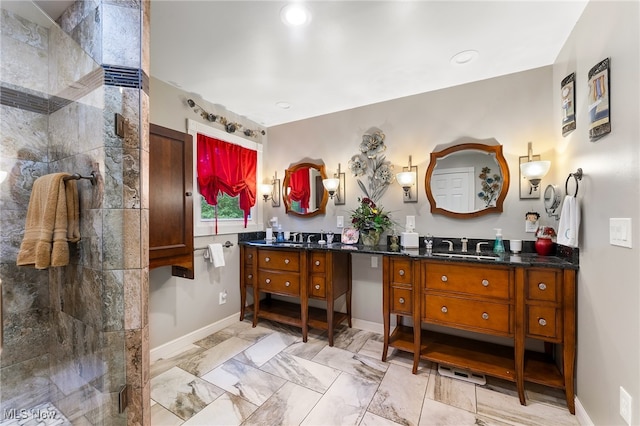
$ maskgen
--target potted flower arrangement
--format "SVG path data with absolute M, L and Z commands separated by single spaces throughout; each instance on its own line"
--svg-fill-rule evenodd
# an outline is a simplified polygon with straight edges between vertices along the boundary
M 384 211 L 382 207 L 377 206 L 370 198 L 366 197 L 358 200 L 360 205 L 352 212 L 351 218 L 353 227 L 359 230 L 363 245 L 374 246 L 378 244 L 381 234 L 392 226 L 392 221 L 389 215 Z
M 554 239 L 557 235 L 553 227 L 547 226 L 540 226 L 537 230 L 535 235 L 537 239 L 534 245 L 537 253 L 544 256 L 548 255 L 552 252 L 554 243 Z

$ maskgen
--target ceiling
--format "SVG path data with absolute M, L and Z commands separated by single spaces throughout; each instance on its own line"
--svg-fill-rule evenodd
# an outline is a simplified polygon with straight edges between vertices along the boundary
M 301 27 L 285 27 L 279 15 L 287 1 L 182 1 L 151 0 L 151 76 L 267 127 L 388 100 L 509 74 L 552 64 L 586 5 L 587 0 L 551 1 L 536 0 L 470 1 L 301 1 L 312 14 L 311 22 Z M 477 58 L 465 64 L 455 64 L 450 61 L 455 54 L 469 50 L 478 51 Z M 59 6 L 62 1 L 37 1 L 43 8 Z

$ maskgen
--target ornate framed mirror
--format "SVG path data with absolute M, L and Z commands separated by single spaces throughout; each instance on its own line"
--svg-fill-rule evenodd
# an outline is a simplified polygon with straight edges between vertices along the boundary
M 475 217 L 492 213 L 499 213 L 503 211 L 503 203 L 508 191 L 510 177 L 508 165 L 502 154 L 502 146 L 496 141 L 495 145 L 471 142 L 457 144 L 438 151 L 431 152 L 430 163 L 425 176 L 425 191 L 430 204 L 432 213 L 460 219 Z
M 302 217 L 311 217 L 325 213 L 326 206 L 328 199 L 328 194 L 323 185 L 322 180 L 326 178 L 325 165 L 306 162 L 290 166 L 285 172 L 285 176 L 283 182 L 282 198 L 285 206 L 285 213 Z

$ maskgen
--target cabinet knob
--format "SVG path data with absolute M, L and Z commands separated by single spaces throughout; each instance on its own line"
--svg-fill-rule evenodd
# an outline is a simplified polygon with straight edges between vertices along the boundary
M 401 297 L 399 299 L 399 303 L 402 304 L 406 303 L 405 302 L 405 299 Z
M 400 276 L 404 276 L 405 275 L 405 271 L 402 269 L 400 269 L 398 273 L 399 273 Z
M 284 262 L 285 264 L 289 264 L 290 262 L 290 260 L 289 259 L 285 259 Z
M 186 192 L 185 195 L 188 196 L 192 196 L 192 192 Z
M 270 262 L 270 257 L 266 257 L 265 260 L 265 262 Z
M 486 287 L 488 287 L 489 283 L 489 281 L 485 279 L 482 280 L 482 285 Z
M 544 326 L 548 325 L 547 324 L 547 321 L 543 318 L 539 318 L 538 321 L 539 325 Z
M 441 310 L 443 313 L 447 313 L 448 311 L 447 307 L 445 306 L 444 305 L 441 309 Z
M 248 279 L 252 279 L 253 277 L 252 273 L 251 275 L 250 273 L 247 277 Z
M 320 261 L 318 260 L 316 260 L 315 263 L 316 266 L 319 266 L 320 265 Z
M 489 319 L 489 314 L 485 312 L 482 315 L 482 319 L 487 320 Z
M 538 288 L 542 291 L 546 290 L 547 286 L 545 283 L 541 282 L 538 284 Z
M 320 288 L 320 285 L 318 284 L 317 284 L 313 287 L 317 290 L 321 289 Z
M 448 281 L 448 277 L 445 275 L 444 274 L 441 278 L 442 283 L 443 282 L 447 282 Z
M 253 255 L 252 254 L 248 254 L 248 258 L 251 259 L 252 259 Z
M 288 287 L 292 284 L 288 281 L 286 281 L 285 284 L 286 287 Z
M 272 281 L 268 278 L 266 280 L 265 278 L 265 283 L 268 284 Z

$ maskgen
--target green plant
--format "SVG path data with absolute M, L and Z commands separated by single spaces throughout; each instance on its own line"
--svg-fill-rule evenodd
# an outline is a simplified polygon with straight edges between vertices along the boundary
M 355 210 L 353 210 L 351 215 L 353 227 L 361 231 L 375 230 L 381 233 L 390 228 L 393 223 L 388 213 L 384 211 L 382 207 L 377 206 L 370 198 L 366 197 L 358 200 L 360 204 Z

